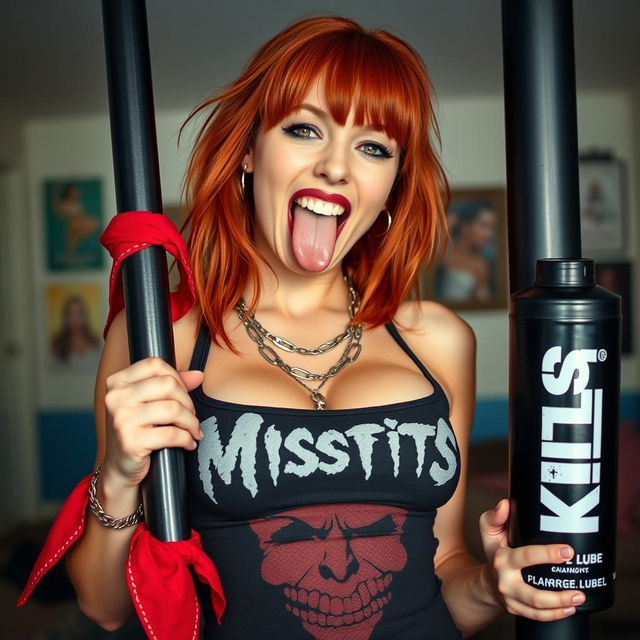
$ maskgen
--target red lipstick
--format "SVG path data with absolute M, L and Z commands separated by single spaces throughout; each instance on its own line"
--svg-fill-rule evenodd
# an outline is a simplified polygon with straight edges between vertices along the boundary
M 288 210 L 288 218 L 290 231 L 292 231 L 293 226 L 292 211 L 292 207 L 296 199 L 303 197 L 311 197 L 344 207 L 343 219 L 337 230 L 337 235 L 341 231 L 351 210 L 351 204 L 347 198 L 339 194 L 326 192 L 322 190 L 313 188 L 307 188 L 296 191 L 290 198 Z

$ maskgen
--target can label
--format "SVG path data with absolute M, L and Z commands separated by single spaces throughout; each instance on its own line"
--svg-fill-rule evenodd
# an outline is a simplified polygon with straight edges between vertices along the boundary
M 570 543 L 576 552 L 571 560 L 563 563 L 528 567 L 522 571 L 525 581 L 534 587 L 553 590 L 577 589 L 586 591 L 588 602 L 579 609 L 590 607 L 589 598 L 610 590 L 615 576 L 610 545 L 602 531 L 613 526 L 603 515 L 610 509 L 601 502 L 608 491 L 601 493 L 603 445 L 603 394 L 602 383 L 605 378 L 603 368 L 608 352 L 603 348 L 576 348 L 571 350 L 555 344 L 544 352 L 540 369 L 540 380 L 547 396 L 539 410 L 539 505 L 536 511 L 538 531 L 553 541 Z
M 542 382 L 547 392 L 555 396 L 579 395 L 579 406 L 575 407 L 573 399 L 567 406 L 543 406 L 541 414 L 541 438 L 540 501 L 553 515 L 540 514 L 540 531 L 560 533 L 598 533 L 600 525 L 600 515 L 589 515 L 600 503 L 600 465 L 602 434 L 602 389 L 589 389 L 590 363 L 606 360 L 606 351 L 602 349 L 573 349 L 562 359 L 562 346 L 553 346 L 545 352 L 542 362 Z M 591 427 L 591 437 L 587 440 L 566 442 L 556 438 L 556 425 L 587 425 Z M 567 504 L 555 489 L 560 485 L 592 485 L 592 489 L 573 504 Z M 554 373 L 560 363 L 558 376 Z

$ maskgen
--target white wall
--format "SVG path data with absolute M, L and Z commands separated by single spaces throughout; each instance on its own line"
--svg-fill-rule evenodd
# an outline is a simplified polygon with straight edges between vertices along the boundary
M 504 116 L 502 97 L 482 97 L 443 100 L 439 107 L 444 162 L 452 187 L 505 186 L 506 182 Z M 595 148 L 608 150 L 627 164 L 629 217 L 630 223 L 629 246 L 626 256 L 616 255 L 605 257 L 613 259 L 633 258 L 636 278 L 638 274 L 640 241 L 637 218 L 638 178 L 638 155 L 634 151 L 633 95 L 621 92 L 608 92 L 578 95 L 578 134 L 580 151 Z M 478 342 L 478 396 L 506 395 L 508 388 L 508 319 L 506 311 L 465 312 L 461 314 L 475 330 Z M 636 351 L 634 355 L 622 357 L 622 389 L 637 389 L 640 385 L 639 326 L 636 320 L 634 339 Z M 638 318 L 638 306 L 636 298 L 636 319 Z
M 115 208 L 108 118 L 104 116 L 30 122 L 26 128 L 26 163 L 28 174 L 28 188 L 33 234 L 33 299 L 38 353 L 44 353 L 47 349 L 44 322 L 43 292 L 45 284 L 66 281 L 70 276 L 46 274 L 44 262 L 43 213 L 43 180 L 57 178 L 102 177 L 104 186 L 103 210 L 107 218 Z M 444 99 L 439 106 L 444 161 L 452 186 L 504 186 L 506 181 L 503 106 L 502 97 L 497 96 Z M 627 163 L 629 176 L 629 211 L 635 212 L 637 199 L 637 162 L 634 153 L 632 94 L 616 92 L 579 95 L 578 110 L 580 148 L 598 147 L 608 149 Z M 508 326 L 506 310 L 478 312 L 466 312 L 462 315 L 475 329 L 478 340 L 478 392 L 480 396 L 503 396 L 507 394 Z M 179 127 L 188 111 L 186 107 L 184 112 L 165 112 L 158 115 L 157 123 L 164 203 L 177 202 L 190 141 L 190 130 L 184 135 L 179 151 L 176 146 Z M 76 406 L 83 401 L 90 406 L 93 382 L 88 376 L 76 375 L 70 386 L 68 376 L 53 378 L 37 371 L 38 406 L 47 408 Z M 640 385 L 640 356 L 624 357 L 622 381 L 623 389 L 637 389 Z M 635 256 L 636 272 L 638 265 L 638 226 L 632 214 L 629 255 Z M 102 273 L 82 273 L 77 280 L 103 283 L 105 312 L 107 269 Z M 640 340 L 636 329 L 636 354 L 640 349 Z
M 38 473 L 36 431 L 33 410 L 89 409 L 92 403 L 94 376 L 87 374 L 51 374 L 46 372 L 43 361 L 48 349 L 46 331 L 45 286 L 68 281 L 71 277 L 78 282 L 99 283 L 102 288 L 103 314 L 106 318 L 108 266 L 98 271 L 73 274 L 47 272 L 45 266 L 43 181 L 54 179 L 102 178 L 103 183 L 103 212 L 106 220 L 115 210 L 115 201 L 108 117 L 99 116 L 31 121 L 25 125 L 24 146 L 18 151 L 24 160 L 22 178 L 15 169 L 9 182 L 10 206 L 2 212 L 6 225 L 15 230 L 11 266 L 20 276 L 16 282 L 21 293 L 13 307 L 16 336 L 25 349 L 17 368 L 22 372 L 17 383 L 29 391 L 30 407 L 23 407 L 20 422 L 9 427 L 12 454 L 18 460 L 26 460 L 15 477 L 23 488 L 23 495 L 15 497 L 23 504 L 23 516 L 46 512 L 50 505 L 37 501 Z M 506 184 L 504 141 L 503 104 L 500 96 L 445 99 L 439 105 L 444 163 L 453 187 L 500 187 Z M 640 274 L 639 228 L 635 214 L 640 182 L 640 84 L 635 92 L 625 93 L 612 92 L 580 95 L 578 103 L 580 149 L 595 147 L 609 150 L 627 163 L 629 180 L 628 191 L 631 231 L 628 257 L 633 258 L 636 280 Z M 478 341 L 478 398 L 506 398 L 508 386 L 508 323 L 506 309 L 501 311 L 467 312 L 462 314 L 475 330 Z M 187 130 L 177 150 L 178 130 L 189 110 L 186 106 L 184 111 L 164 112 L 157 116 L 158 137 L 164 204 L 179 202 L 182 177 L 193 131 Z M 637 392 L 640 388 L 640 323 L 635 322 L 635 355 L 623 357 L 622 388 Z M 635 318 L 639 317 L 640 308 L 636 297 Z
M 99 283 L 102 288 L 102 306 L 105 319 L 108 308 L 108 278 L 110 259 L 105 250 L 105 266 L 103 270 L 51 273 L 46 270 L 44 211 L 45 207 L 43 184 L 44 180 L 59 179 L 100 178 L 103 182 L 103 201 L 102 208 L 105 224 L 116 210 L 109 122 L 106 115 L 78 118 L 29 122 L 26 128 L 26 160 L 28 177 L 29 209 L 33 232 L 32 257 L 34 274 L 33 285 L 33 310 L 37 326 L 34 338 L 37 354 L 46 354 L 48 350 L 46 330 L 45 286 L 60 283 Z M 180 150 L 177 149 L 178 130 L 184 113 L 162 113 L 157 117 L 158 143 L 164 204 L 174 203 L 179 200 L 182 175 L 184 171 L 190 138 L 186 131 Z M 51 409 L 92 405 L 93 377 L 80 373 L 49 374 L 42 361 L 35 372 L 37 383 L 37 407 Z

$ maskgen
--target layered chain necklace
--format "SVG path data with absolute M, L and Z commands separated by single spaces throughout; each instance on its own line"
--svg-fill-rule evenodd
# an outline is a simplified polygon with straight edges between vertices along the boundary
M 299 347 L 292 342 L 267 330 L 259 323 L 242 298 L 234 307 L 250 338 L 257 344 L 259 353 L 272 365 L 278 367 L 290 376 L 307 391 L 317 410 L 325 410 L 327 402 L 325 396 L 319 391 L 326 382 L 359 357 L 361 350 L 362 324 L 354 325 L 348 325 L 344 332 L 314 348 Z M 318 355 L 328 352 L 344 342 L 346 344 L 338 361 L 324 373 L 317 374 L 301 367 L 291 366 L 284 362 L 273 347 L 277 348 L 290 353 L 298 353 L 304 355 Z M 348 310 L 351 319 L 357 312 L 360 301 L 358 294 L 349 280 L 345 277 L 349 295 Z M 321 382 L 317 387 L 311 388 L 307 383 Z

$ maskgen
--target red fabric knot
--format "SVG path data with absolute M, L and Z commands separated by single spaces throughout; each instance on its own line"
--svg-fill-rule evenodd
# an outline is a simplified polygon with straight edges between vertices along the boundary
M 218 573 L 212 561 L 203 551 L 198 533 L 192 530 L 190 540 L 174 542 L 162 542 L 153 537 L 146 526 L 142 524 L 137 529 L 132 540 L 127 568 L 127 581 L 138 616 L 149 638 L 160 640 L 188 639 L 194 640 L 198 638 L 201 614 L 189 566 L 199 581 L 209 585 L 211 602 L 219 623 L 226 603 Z
M 91 474 L 83 479 L 74 489 L 64 503 L 51 529 L 16 605 L 23 606 L 27 602 L 36 586 L 42 578 L 63 556 L 70 547 L 80 536 L 84 529 L 86 508 L 88 501 L 88 491 Z
M 113 217 L 100 237 L 100 242 L 109 252 L 113 259 L 109 283 L 109 313 L 103 333 L 105 339 L 112 320 L 124 307 L 122 279 L 118 277 L 123 260 L 134 253 L 153 245 L 160 245 L 177 259 L 180 273 L 180 283 L 176 292 L 171 293 L 171 314 L 173 323 L 184 315 L 194 306 L 196 299 L 195 286 L 185 241 L 173 221 L 165 215 L 143 211 L 131 211 L 121 213 Z
M 192 530 L 190 539 L 176 542 L 161 542 L 152 536 L 145 524 L 139 524 L 132 539 L 126 571 L 127 581 L 136 611 L 149 638 L 157 640 L 197 639 L 199 631 L 201 614 L 189 566 L 199 581 L 209 585 L 213 609 L 219 623 L 226 604 L 223 589 L 215 566 L 210 558 L 203 551 L 198 533 Z M 77 485 L 62 506 L 17 603 L 18 607 L 26 604 L 40 580 L 63 556 L 84 531 L 90 474 Z

